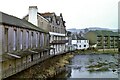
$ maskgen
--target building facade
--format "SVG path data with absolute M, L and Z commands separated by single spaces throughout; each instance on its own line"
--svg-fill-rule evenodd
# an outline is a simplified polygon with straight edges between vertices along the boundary
M 117 35 L 115 36 L 109 36 L 105 35 L 107 36 L 99 35 L 97 37 L 97 47 L 100 49 L 109 49 L 114 48 L 112 49 L 117 48 L 118 48 L 118 36 Z
M 107 31 L 91 31 L 87 33 L 86 32 L 85 37 L 89 40 L 90 40 L 91 45 L 92 44 L 96 44 L 96 47 L 99 49 L 113 49 L 118 48 L 118 40 L 119 42 L 118 37 L 118 33 L 117 32 Z
M 50 42 L 51 48 L 52 46 L 55 50 L 55 52 L 54 50 L 55 54 L 64 53 L 67 51 L 67 47 L 66 44 L 68 40 L 66 40 L 66 31 L 65 20 L 64 22 L 63 17 L 61 13 L 58 17 L 55 13 L 41 13 L 42 16 L 49 21 L 50 25 L 49 28 L 50 38 Z M 49 52 L 52 54 L 53 54 L 53 51 Z
M 83 49 L 88 49 L 89 47 L 89 40 L 86 39 L 82 37 L 78 37 L 77 35 L 76 39 L 74 39 L 76 38 L 72 39 L 72 44 L 74 47 L 74 49 L 82 50 Z
M 54 13 L 48 13 L 50 12 L 46 13 L 39 13 L 37 7 L 38 6 L 30 6 L 29 9 L 29 14 L 23 18 L 25 19 L 41 28 L 44 29 L 44 30 L 49 32 L 50 36 L 50 46 L 54 49 L 51 49 L 50 54 L 57 54 L 66 52 L 66 44 L 68 40 L 66 40 L 66 31 L 65 20 L 64 22 L 63 17 L 61 13 L 60 16 L 58 16 Z M 30 20 L 31 19 L 33 20 Z M 34 22 L 35 21 L 37 22 Z
M 72 33 L 69 31 L 67 31 L 66 33 L 67 37 L 66 35 L 66 40 L 68 40 L 67 44 L 66 42 L 66 47 L 67 51 L 74 51 L 75 49 L 73 45 L 72 44 Z
M 27 15 L 22 19 L 0 12 L 0 52 L 0 79 L 3 79 L 13 75 L 34 65 L 48 58 L 58 54 L 65 53 L 70 50 L 68 45 L 71 44 L 67 41 L 71 38 L 69 37 L 67 37 L 66 30 L 65 22 L 63 19 L 63 17 L 61 13 L 60 16 L 58 16 L 54 13 L 38 13 L 38 11 L 37 6 L 30 6 L 28 15 Z
M 50 51 L 49 42 L 49 37 L 50 37 L 48 32 L 32 24 L 25 20 L 6 14 L 2 12 L 0 12 L 0 45 L 0 79 L 3 79 L 15 74 L 37 63 L 48 57 Z

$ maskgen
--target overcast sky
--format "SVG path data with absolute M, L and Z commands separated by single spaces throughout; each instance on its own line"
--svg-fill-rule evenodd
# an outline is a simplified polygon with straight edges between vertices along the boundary
M 67 29 L 71 28 L 75 28 L 79 29 L 91 27 L 99 27 L 106 28 L 117 29 L 118 27 L 118 1 L 120 1 L 120 0 L 0 0 L 0 11 L 1 11 L 8 14 L 13 15 L 17 17 L 22 18 L 28 13 L 28 10 L 29 6 L 38 6 L 38 10 L 40 13 L 49 12 L 55 12 L 58 16 L 61 12 L 63 15 L 63 17 L 66 22 L 66 25 Z

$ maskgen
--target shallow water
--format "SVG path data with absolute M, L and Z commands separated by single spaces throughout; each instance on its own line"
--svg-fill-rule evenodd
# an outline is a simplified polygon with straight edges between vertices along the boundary
M 56 76 L 60 78 L 62 77 L 63 78 L 118 78 L 118 57 L 117 55 L 105 54 L 90 54 L 88 55 L 78 55 L 74 56 L 71 60 L 71 63 L 70 63 L 68 68 L 68 65 L 66 69 L 67 71 L 59 75 Z M 104 68 L 106 70 L 103 70 Z M 79 67 L 74 67 L 77 66 Z M 102 70 L 100 70 L 101 68 Z M 92 66 L 94 67 L 91 67 Z M 96 70 L 97 69 L 99 70 Z

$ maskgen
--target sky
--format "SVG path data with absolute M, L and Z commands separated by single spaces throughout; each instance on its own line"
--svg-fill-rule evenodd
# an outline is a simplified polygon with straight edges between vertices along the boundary
M 28 15 L 28 10 L 29 6 L 36 6 L 38 7 L 38 11 L 39 13 L 50 12 L 54 12 L 58 15 L 60 15 L 61 12 L 63 16 L 63 18 L 66 22 L 66 28 L 68 29 L 72 28 L 81 29 L 92 27 L 110 28 L 111 29 L 118 29 L 118 3 L 120 0 L 0 0 L 0 11 L 17 17 L 19 18 L 23 18 L 27 13 Z

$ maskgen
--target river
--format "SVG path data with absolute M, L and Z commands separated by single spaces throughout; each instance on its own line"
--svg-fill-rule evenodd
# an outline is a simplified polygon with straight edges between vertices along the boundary
M 66 71 L 56 76 L 58 78 L 68 78 L 66 79 L 75 78 L 118 78 L 118 55 L 116 54 L 112 55 L 114 54 L 86 54 L 88 55 L 82 54 L 78 54 L 80 55 L 75 55 L 70 61 L 70 65 L 69 63 L 66 67 Z

